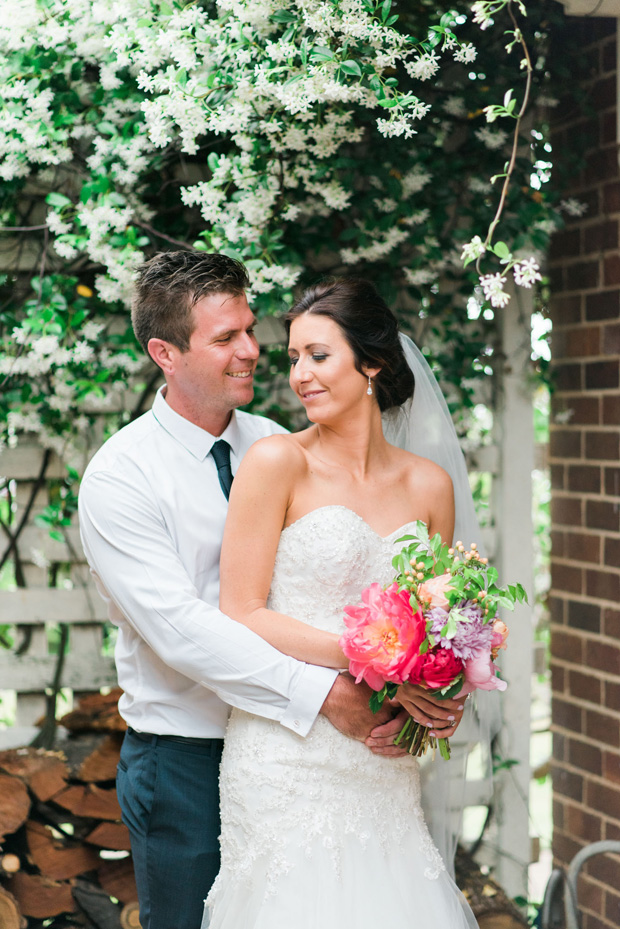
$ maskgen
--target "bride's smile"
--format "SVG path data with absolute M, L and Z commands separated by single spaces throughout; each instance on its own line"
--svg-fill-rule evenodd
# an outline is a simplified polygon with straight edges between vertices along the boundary
M 373 376 L 378 372 L 376 368 L 358 370 L 354 354 L 338 324 L 328 317 L 306 313 L 295 319 L 290 328 L 289 353 L 291 364 L 290 385 L 303 404 L 311 421 L 329 421 L 345 412 L 350 414 L 357 406 L 368 411 L 370 407 L 368 392 L 368 375 Z

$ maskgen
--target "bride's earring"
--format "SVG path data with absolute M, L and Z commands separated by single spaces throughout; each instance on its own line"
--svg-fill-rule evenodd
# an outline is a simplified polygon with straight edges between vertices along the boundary
M 367 393 L 370 397 L 373 393 L 370 375 L 368 375 L 368 384 Z

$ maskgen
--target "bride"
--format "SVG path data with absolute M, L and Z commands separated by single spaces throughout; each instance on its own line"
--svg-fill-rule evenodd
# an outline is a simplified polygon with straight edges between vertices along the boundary
M 290 383 L 313 425 L 298 434 L 272 436 L 257 442 L 245 456 L 234 481 L 221 561 L 221 609 L 285 653 L 306 662 L 342 669 L 348 666 L 339 645 L 344 605 L 358 602 L 363 588 L 372 582 L 389 583 L 397 541 L 419 519 L 445 540 L 452 540 L 455 516 L 453 487 L 449 475 L 434 462 L 389 444 L 384 435 L 381 412 L 399 408 L 414 394 L 414 377 L 406 359 L 394 316 L 371 284 L 355 278 L 322 283 L 306 292 L 286 318 L 291 366 Z M 207 900 L 203 929 L 372 929 L 381 924 L 417 925 L 429 929 L 474 929 L 475 918 L 449 875 L 427 829 L 421 804 L 418 759 L 373 755 L 363 743 L 346 738 L 320 716 L 305 739 L 265 719 L 233 709 L 227 734 L 220 778 L 222 823 L 222 868 Z M 413 709 L 405 687 L 399 692 L 404 708 Z M 422 432 L 431 425 L 421 420 L 413 427 Z

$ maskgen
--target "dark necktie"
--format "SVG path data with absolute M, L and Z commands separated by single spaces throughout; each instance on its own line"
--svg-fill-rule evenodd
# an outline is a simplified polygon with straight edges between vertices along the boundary
M 233 479 L 231 468 L 230 455 L 231 447 L 225 440 L 217 440 L 212 447 L 211 453 L 215 461 L 217 469 L 219 482 L 226 499 L 228 500 Z

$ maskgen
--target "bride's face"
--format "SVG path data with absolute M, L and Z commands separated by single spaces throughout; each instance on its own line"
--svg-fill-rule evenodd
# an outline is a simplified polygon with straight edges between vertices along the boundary
M 295 319 L 291 325 L 288 350 L 291 362 L 290 385 L 305 407 L 309 419 L 314 422 L 324 422 L 353 409 L 358 404 L 367 404 L 374 398 L 367 395 L 368 377 L 356 368 L 354 355 L 339 325 L 330 318 L 316 314 L 306 313 Z M 369 369 L 368 373 L 373 375 L 377 369 Z

